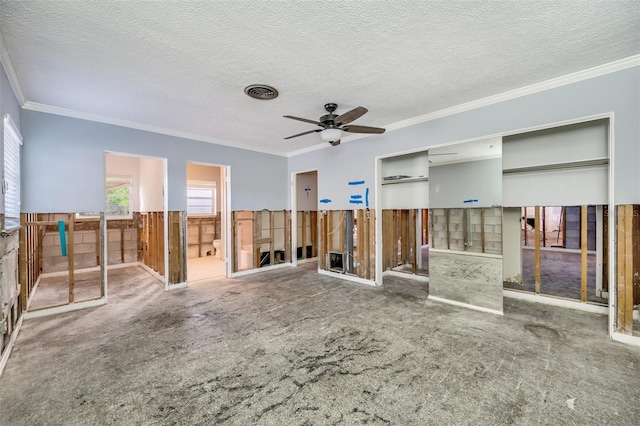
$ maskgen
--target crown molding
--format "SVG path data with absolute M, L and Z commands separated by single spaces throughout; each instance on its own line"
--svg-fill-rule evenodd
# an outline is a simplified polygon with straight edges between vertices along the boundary
M 4 40 L 0 32 L 0 62 L 2 65 L 8 78 L 11 87 L 18 102 L 20 106 L 24 105 L 26 101 L 18 78 L 14 67 Z
M 640 65 L 640 55 L 635 55 L 612 62 L 569 74 L 502 93 L 455 106 L 391 124 L 386 127 L 387 131 L 394 130 L 452 115 L 510 100 L 552 89 L 630 68 Z
M 245 150 L 286 157 L 286 153 L 281 151 L 267 149 L 219 139 L 177 130 L 169 129 L 157 126 L 105 116 L 59 107 L 28 101 L 23 106 L 24 109 L 34 111 L 48 113 L 68 117 L 107 124 L 160 134 L 186 139 L 220 145 Z

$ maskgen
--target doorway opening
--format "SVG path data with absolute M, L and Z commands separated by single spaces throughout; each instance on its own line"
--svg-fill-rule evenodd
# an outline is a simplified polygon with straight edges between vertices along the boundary
M 105 201 L 107 277 L 120 278 L 126 275 L 126 271 L 120 268 L 130 266 L 141 266 L 162 283 L 165 290 L 168 288 L 167 233 L 166 170 L 166 159 L 107 152 L 105 156 Z M 113 283 L 124 282 L 121 278 Z
M 294 264 L 305 262 L 317 262 L 318 252 L 318 183 L 317 170 L 294 174 L 292 199 L 295 213 L 292 218 L 293 240 L 295 243 L 293 251 L 294 258 L 293 260 Z
M 224 214 L 225 214 L 226 168 L 217 165 L 187 162 L 187 171 L 187 278 L 188 282 L 192 282 L 224 278 L 227 274 L 226 253 L 226 242 Z

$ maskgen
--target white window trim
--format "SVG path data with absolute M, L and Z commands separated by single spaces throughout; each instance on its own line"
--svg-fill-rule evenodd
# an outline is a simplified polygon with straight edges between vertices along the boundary
M 133 176 L 129 175 L 107 174 L 105 178 L 104 199 L 104 206 L 105 218 L 108 220 L 124 220 L 133 219 L 133 193 L 134 189 L 133 180 Z M 128 211 L 130 212 L 126 215 L 108 215 L 106 211 L 107 195 L 107 188 L 106 186 L 109 179 L 116 180 L 128 181 L 130 185 L 129 204 Z M 100 217 L 98 215 L 82 214 L 85 212 L 80 212 L 75 214 L 77 218 L 82 218 L 91 219 Z
M 208 188 L 212 189 L 212 207 L 213 213 L 209 214 L 204 214 L 200 213 L 194 214 L 189 214 L 187 206 L 187 216 L 192 217 L 213 217 L 217 216 L 217 185 L 215 181 L 189 180 L 187 180 L 187 190 L 190 188 Z M 197 197 L 187 197 L 187 205 L 189 198 L 199 198 Z
M 20 162 L 21 157 L 20 148 L 23 144 L 23 139 L 18 128 L 9 114 L 5 114 L 4 119 L 3 146 L 3 169 L 2 180 L 3 208 L 4 220 L 2 224 L 2 231 L 8 231 L 20 228 L 21 199 L 21 190 L 20 186 L 21 180 L 21 175 Z M 15 182 L 8 182 L 6 175 L 6 158 L 7 134 L 13 143 L 17 142 L 17 160 Z M 17 216 L 7 216 L 6 196 L 8 185 L 12 185 L 13 187 L 17 187 Z

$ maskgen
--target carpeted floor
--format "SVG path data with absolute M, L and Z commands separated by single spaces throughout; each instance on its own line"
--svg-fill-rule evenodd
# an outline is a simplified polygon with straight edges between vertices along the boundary
M 235 279 L 196 283 L 185 289 L 165 293 L 157 281 L 138 268 L 121 269 L 110 281 L 109 303 L 103 307 L 25 321 L 6 369 L 0 379 L 0 425 L 329 425 L 333 424 L 460 425 L 544 424 L 563 425 L 637 424 L 640 413 L 640 349 L 615 343 L 607 338 L 607 317 L 505 299 L 503 317 L 424 300 L 425 291 L 397 292 L 392 288 L 375 288 L 318 275 L 312 263 L 295 269 L 285 268 Z

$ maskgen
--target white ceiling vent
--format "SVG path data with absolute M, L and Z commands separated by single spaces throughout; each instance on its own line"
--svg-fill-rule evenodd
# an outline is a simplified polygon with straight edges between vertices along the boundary
M 270 86 L 261 84 L 253 84 L 246 87 L 244 91 L 247 95 L 253 98 L 263 100 L 268 100 L 276 98 L 278 95 L 278 91 L 274 88 Z

